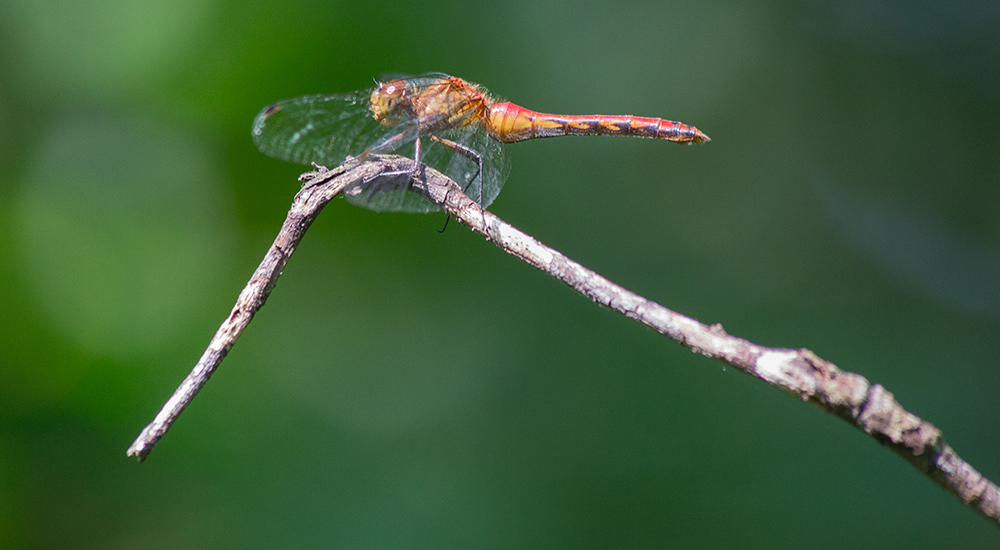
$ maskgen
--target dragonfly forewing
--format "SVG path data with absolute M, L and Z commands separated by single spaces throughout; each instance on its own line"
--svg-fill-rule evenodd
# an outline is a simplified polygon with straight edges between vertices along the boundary
M 312 95 L 283 100 L 265 107 L 256 117 L 252 129 L 252 136 L 255 144 L 262 153 L 275 158 L 306 165 L 313 163 L 333 167 L 343 162 L 348 155 L 357 156 L 371 145 L 393 131 L 380 125 L 371 115 L 369 91 L 358 91 L 353 93 L 328 95 Z

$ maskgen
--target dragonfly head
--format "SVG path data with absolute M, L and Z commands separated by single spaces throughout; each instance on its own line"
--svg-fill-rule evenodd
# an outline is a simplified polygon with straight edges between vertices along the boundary
M 371 93 L 371 107 L 374 118 L 384 126 L 392 126 L 402 121 L 405 116 L 404 110 L 401 106 L 406 90 L 406 82 L 397 79 L 379 84 Z

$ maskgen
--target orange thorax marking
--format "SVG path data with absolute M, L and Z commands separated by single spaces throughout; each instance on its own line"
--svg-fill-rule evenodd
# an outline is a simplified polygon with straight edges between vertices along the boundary
M 487 98 L 474 86 L 455 76 L 430 85 L 423 89 L 414 91 L 411 100 L 414 113 L 428 131 L 441 130 L 460 127 L 483 120 L 487 107 Z

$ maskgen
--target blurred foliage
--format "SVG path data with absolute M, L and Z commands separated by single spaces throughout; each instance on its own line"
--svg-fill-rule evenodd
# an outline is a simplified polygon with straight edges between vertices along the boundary
M 938 425 L 958 452 L 993 480 L 1000 479 L 1000 368 L 1000 12 L 997 2 L 497 2 L 481 8 L 467 2 L 373 3 L 302 0 L 281 3 L 178 0 L 6 0 L 0 14 L 0 300 L 0 548 L 233 548 L 260 547 L 436 548 L 801 548 L 841 548 L 861 539 L 867 547 L 996 548 L 996 530 L 901 460 L 844 424 L 589 303 L 455 225 L 439 236 L 443 215 L 376 214 L 335 201 L 312 228 L 273 295 L 207 388 L 143 466 L 125 458 L 125 449 L 193 365 L 278 229 L 303 169 L 259 155 L 250 141 L 249 124 L 260 107 L 285 96 L 366 88 L 379 73 L 443 71 L 481 83 L 500 96 L 541 111 L 662 116 L 696 125 L 714 139 L 700 148 L 611 138 L 544 140 L 510 146 L 514 170 L 493 211 L 607 277 L 677 310 L 768 346 L 805 347 L 890 389 L 908 409 Z

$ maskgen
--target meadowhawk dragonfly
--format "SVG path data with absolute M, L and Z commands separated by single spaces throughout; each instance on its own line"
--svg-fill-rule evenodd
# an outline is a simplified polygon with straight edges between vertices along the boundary
M 622 135 L 660 139 L 680 143 L 703 143 L 711 140 L 695 127 L 659 118 L 597 115 L 558 115 L 541 113 L 492 98 L 483 87 L 445 74 L 428 74 L 379 82 L 373 88 L 342 94 L 305 96 L 278 101 L 264 108 L 254 120 L 252 131 L 254 143 L 266 155 L 300 164 L 339 165 L 351 156 L 361 160 L 371 154 L 394 152 L 414 159 L 413 171 L 380 181 L 363 192 L 344 193 L 351 203 L 377 211 L 430 212 L 440 208 L 417 194 L 409 191 L 422 163 L 436 169 L 460 184 L 467 195 L 485 208 L 495 200 L 510 169 L 503 145 L 528 139 L 569 135 Z

